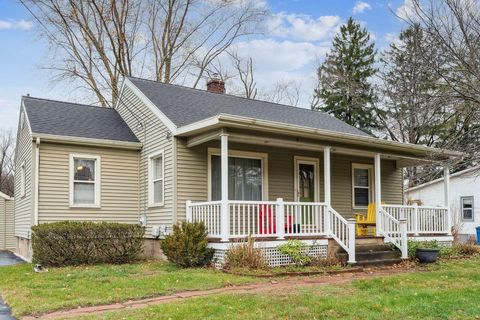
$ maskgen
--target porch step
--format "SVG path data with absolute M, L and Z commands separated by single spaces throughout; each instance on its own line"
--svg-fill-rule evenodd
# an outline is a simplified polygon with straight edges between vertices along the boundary
M 402 262 L 400 251 L 390 246 L 385 244 L 379 245 L 367 244 L 369 245 L 356 245 L 356 259 L 357 265 L 362 266 L 383 266 L 396 264 Z M 346 252 L 337 253 L 338 258 L 344 261 L 348 261 L 348 256 Z
M 390 265 L 398 263 L 402 261 L 400 251 L 391 247 L 392 246 L 385 244 L 380 245 L 356 245 L 356 260 L 358 265 L 363 266 L 379 266 Z

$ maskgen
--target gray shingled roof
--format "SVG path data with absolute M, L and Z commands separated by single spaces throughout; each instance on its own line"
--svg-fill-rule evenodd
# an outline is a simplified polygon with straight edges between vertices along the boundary
M 262 101 L 243 98 L 225 94 L 210 93 L 206 91 L 131 77 L 128 79 L 146 96 L 178 127 L 186 125 L 221 114 L 225 114 L 278 122 L 288 124 L 352 134 L 369 136 L 364 132 L 323 112 L 313 111 L 306 109 Z
M 23 97 L 23 101 L 30 124 L 33 133 L 47 134 L 86 138 L 101 139 L 130 142 L 140 142 L 120 116 L 117 111 L 111 108 L 99 107 L 85 105 L 30 97 Z

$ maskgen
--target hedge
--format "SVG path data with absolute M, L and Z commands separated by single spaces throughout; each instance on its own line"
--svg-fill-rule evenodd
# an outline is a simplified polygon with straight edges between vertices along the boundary
M 137 260 L 142 252 L 143 248 L 143 237 L 145 230 L 142 226 L 132 224 L 110 223 L 78 222 L 66 221 L 62 222 L 42 224 L 32 227 L 32 236 L 33 262 L 47 266 L 61 266 L 87 264 L 110 263 L 127 263 Z

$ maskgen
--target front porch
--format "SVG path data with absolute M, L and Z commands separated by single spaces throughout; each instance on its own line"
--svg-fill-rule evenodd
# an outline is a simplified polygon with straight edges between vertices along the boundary
M 327 243 L 330 238 L 348 253 L 348 263 L 356 263 L 355 213 L 365 213 L 368 203 L 380 203 L 375 212 L 375 236 L 384 238 L 385 243 L 391 243 L 400 250 L 403 258 L 407 258 L 407 239 L 415 237 L 439 237 L 450 239 L 451 222 L 448 199 L 449 189 L 448 168 L 445 168 L 445 202 L 437 207 L 403 206 L 403 193 L 402 168 L 420 163 L 426 159 L 418 156 L 366 147 L 362 150 L 345 143 L 330 143 L 278 135 L 270 136 L 223 129 L 196 135 L 185 140 L 185 150 L 201 155 L 207 153 L 207 199 L 194 201 L 188 199 L 186 205 L 186 217 L 188 221 L 201 221 L 205 223 L 210 240 L 225 249 L 232 242 L 238 242 L 250 236 L 261 240 L 282 242 L 291 238 Z M 249 164 L 243 167 L 234 160 L 238 158 L 258 160 L 258 164 Z M 268 168 L 284 168 L 275 172 L 275 176 Z M 280 166 L 284 162 L 288 162 L 288 166 Z

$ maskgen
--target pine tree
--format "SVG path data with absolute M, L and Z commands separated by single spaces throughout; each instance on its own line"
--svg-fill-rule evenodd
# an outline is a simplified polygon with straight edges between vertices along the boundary
M 312 105 L 312 109 L 324 111 L 349 124 L 369 133 L 378 128 L 377 114 L 378 110 L 374 107 L 375 97 L 370 79 L 376 72 L 374 65 L 376 52 L 374 47 L 374 43 L 370 41 L 370 33 L 350 17 L 345 25 L 340 26 L 340 33 L 334 37 L 331 49 L 324 62 L 318 69 L 318 87 L 314 91 L 314 100 L 319 101 L 318 105 Z

